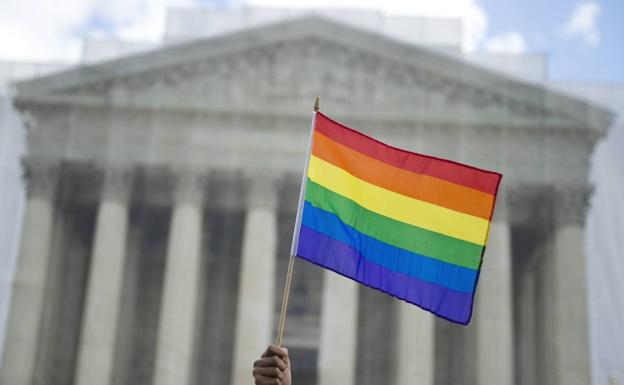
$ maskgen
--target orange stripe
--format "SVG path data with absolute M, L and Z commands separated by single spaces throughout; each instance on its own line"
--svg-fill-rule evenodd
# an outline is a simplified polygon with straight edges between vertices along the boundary
M 379 161 L 332 140 L 319 132 L 314 132 L 312 154 L 344 170 L 358 178 L 381 187 L 412 198 L 424 201 L 467 214 L 489 220 L 494 199 L 493 195 L 430 176 L 416 173 L 395 167 Z

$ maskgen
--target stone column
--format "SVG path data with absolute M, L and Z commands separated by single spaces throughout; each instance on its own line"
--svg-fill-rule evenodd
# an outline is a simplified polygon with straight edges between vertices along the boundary
M 512 248 L 511 243 L 511 231 L 507 216 L 508 210 L 505 192 L 501 191 L 498 198 L 494 218 L 491 224 L 489 238 L 478 284 L 473 318 L 476 322 L 477 332 L 477 383 L 481 385 L 513 385 L 513 345 L 511 265 Z
M 584 385 L 590 383 L 590 363 L 589 340 L 587 294 L 587 275 L 584 242 L 584 230 L 583 226 L 585 210 L 589 193 L 588 189 L 582 186 L 564 186 L 556 191 L 554 200 L 555 216 L 555 226 L 553 238 L 553 274 L 552 281 L 554 289 L 554 320 L 555 384 L 560 385 Z
M 154 385 L 190 385 L 193 358 L 198 301 L 199 280 L 201 276 L 203 208 L 205 178 L 200 174 L 189 170 L 175 174 L 175 202 L 171 218 L 163 292 L 160 315 Z
M 538 383 L 538 369 L 536 363 L 536 300 L 536 275 L 532 268 L 523 270 L 519 275 L 520 280 L 518 297 L 519 317 L 519 341 L 519 354 L 521 356 L 516 358 L 520 361 L 519 385 L 533 385 Z
M 356 377 L 355 371 L 356 367 L 357 346 L 358 308 L 358 283 L 327 270 L 324 274 L 324 280 L 321 315 L 321 329 L 319 359 L 319 385 L 331 385 L 335 384 L 348 385 L 354 385 Z
M 250 184 L 248 192 L 248 210 L 245 221 L 241 265 L 235 332 L 234 360 L 233 364 L 232 385 L 249 385 L 252 381 L 251 373 L 252 369 L 252 364 L 272 341 L 272 333 L 274 325 L 274 290 L 277 240 L 277 224 L 275 179 L 265 175 L 259 175 L 250 179 Z
M 92 253 L 90 264 L 77 365 L 76 385 L 111 385 L 121 296 L 126 249 L 126 234 L 128 218 L 128 197 L 131 185 L 131 173 L 129 169 L 115 166 L 105 170 L 101 198 L 98 209 Z
M 50 164 L 30 161 L 25 163 L 28 178 L 27 189 L 28 196 L 24 215 L 19 257 L 17 261 L 12 291 L 12 297 L 6 329 L 6 335 L 0 379 L 0 384 L 15 385 L 31 385 L 34 375 L 43 305 L 49 261 L 54 211 L 54 199 L 57 186 L 57 168 Z
M 537 313 L 536 320 L 536 360 L 538 383 L 546 385 L 556 385 L 555 376 L 556 369 L 555 360 L 555 316 L 554 312 L 555 304 L 554 284 L 553 279 L 554 275 L 554 259 L 552 251 L 552 238 L 544 242 L 544 253 L 536 270 L 536 292 L 540 294 L 536 298 L 536 309 Z
M 435 339 L 434 320 L 434 316 L 430 313 L 403 301 L 397 301 L 398 311 L 398 331 L 396 343 L 397 349 L 396 360 L 397 358 L 397 368 L 396 385 L 433 385 L 434 377 L 434 343 Z

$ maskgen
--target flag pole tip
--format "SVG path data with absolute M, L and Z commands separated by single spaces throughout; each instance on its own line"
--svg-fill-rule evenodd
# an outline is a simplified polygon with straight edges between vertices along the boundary
M 315 99 L 314 106 L 314 112 L 318 112 L 320 108 L 320 98 L 318 95 Z

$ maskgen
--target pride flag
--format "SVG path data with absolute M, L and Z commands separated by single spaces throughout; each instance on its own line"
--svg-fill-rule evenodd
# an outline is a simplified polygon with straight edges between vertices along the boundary
M 297 256 L 373 288 L 378 289 L 456 323 L 467 324 L 471 317 L 473 301 L 498 189 L 502 175 L 455 162 L 410 152 L 392 147 L 347 127 L 317 112 L 314 122 L 307 172 L 303 187 L 304 199 L 296 228 L 294 248 Z

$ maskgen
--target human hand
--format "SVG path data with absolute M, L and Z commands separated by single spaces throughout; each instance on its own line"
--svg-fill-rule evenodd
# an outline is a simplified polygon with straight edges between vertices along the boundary
M 291 377 L 290 362 L 287 349 L 271 345 L 266 350 L 262 355 L 260 359 L 254 362 L 253 376 L 256 385 L 291 385 Z

